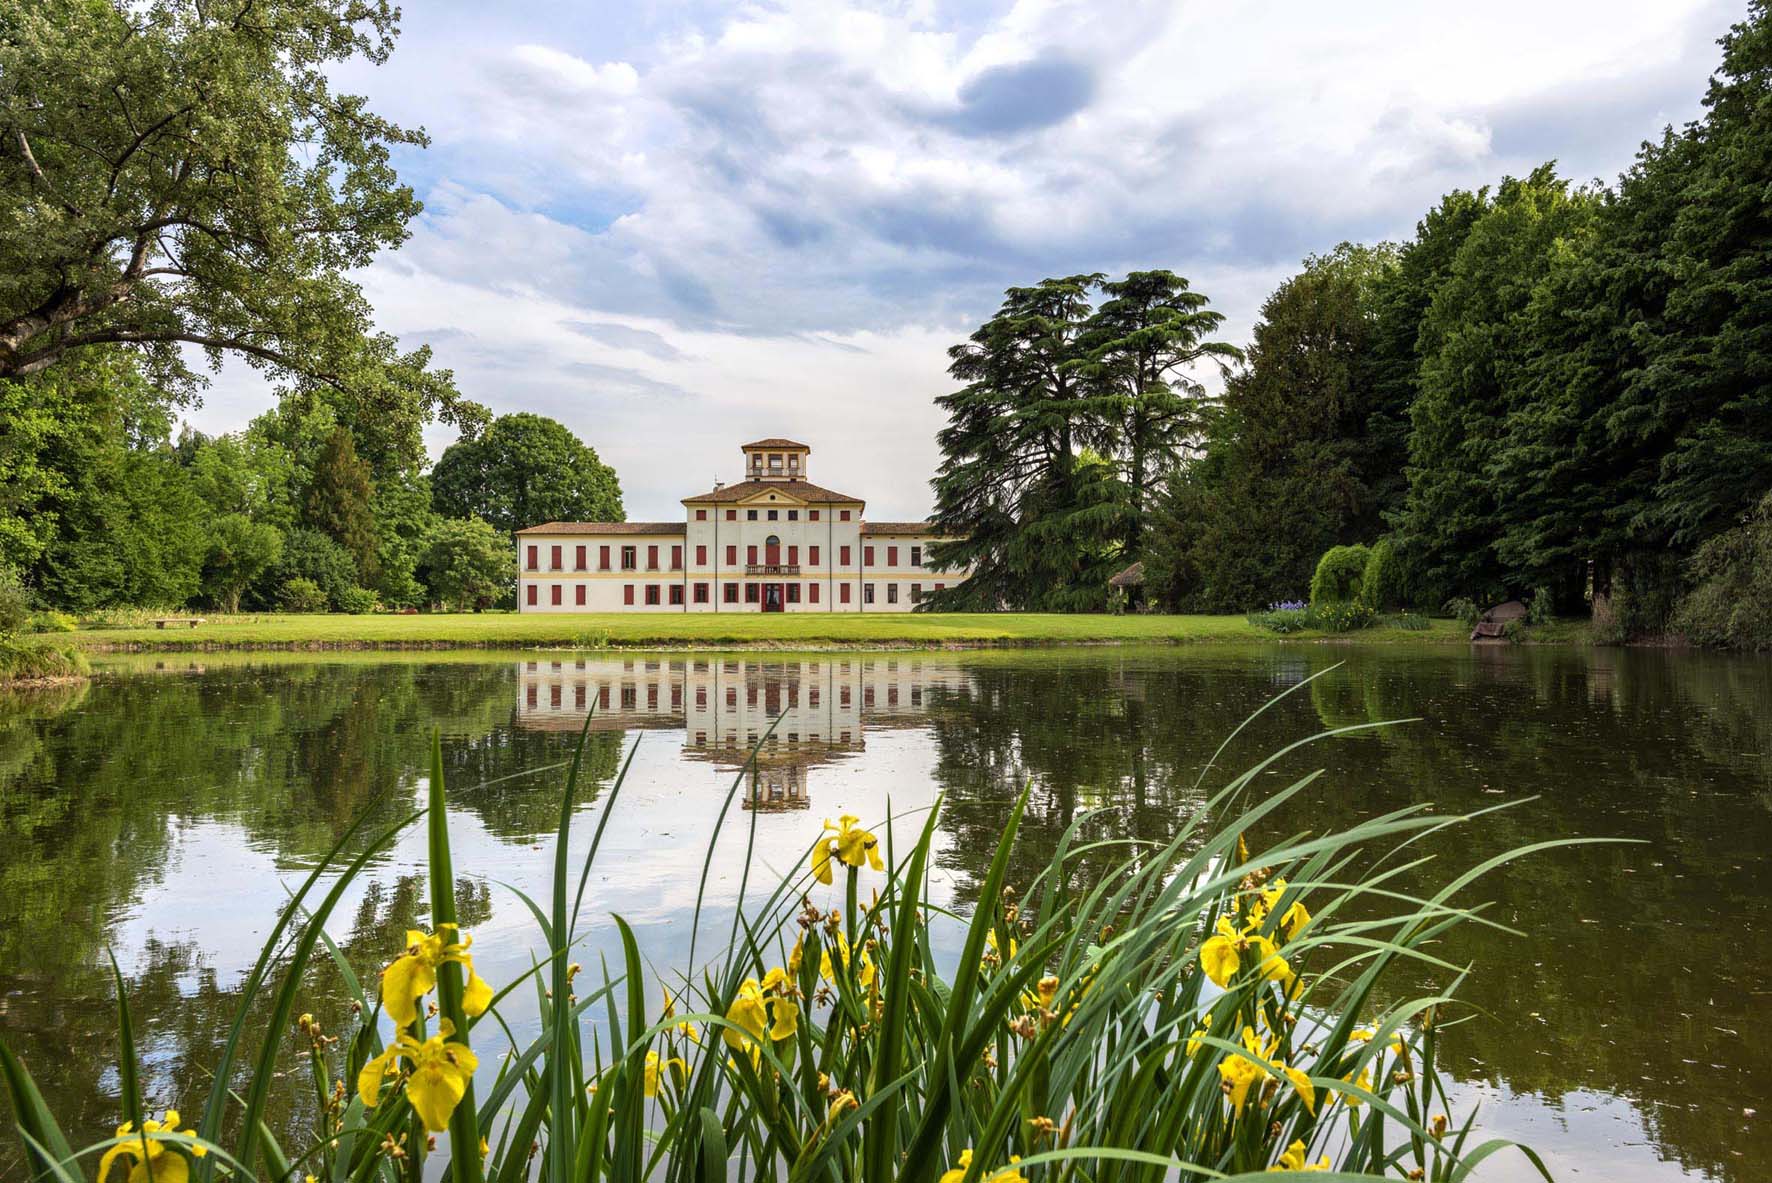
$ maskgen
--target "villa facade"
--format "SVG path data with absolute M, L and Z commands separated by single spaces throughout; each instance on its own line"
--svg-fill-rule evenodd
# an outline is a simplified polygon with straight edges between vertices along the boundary
M 930 544 L 940 539 L 927 522 L 866 522 L 864 499 L 812 484 L 808 478 L 809 446 L 773 437 L 743 445 L 744 479 L 683 500 L 685 516 L 682 522 L 551 522 L 517 531 L 518 605 L 521 612 L 901 612 L 913 610 L 927 595 L 965 579 L 965 572 L 939 571 L 928 562 Z

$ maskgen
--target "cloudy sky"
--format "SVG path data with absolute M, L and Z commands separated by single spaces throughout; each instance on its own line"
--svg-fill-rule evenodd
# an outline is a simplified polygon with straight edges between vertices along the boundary
M 1662 125 L 1694 118 L 1720 35 L 1746 10 L 1744 0 L 1493 0 L 1489 4 L 1058 0 L 706 3 L 421 0 L 407 5 L 399 49 L 384 67 L 350 67 L 340 80 L 394 119 L 428 129 L 433 145 L 398 162 L 427 207 L 408 244 L 361 275 L 382 327 L 433 347 L 466 394 L 500 412 L 531 410 L 565 421 L 619 470 L 631 519 L 680 517 L 679 499 L 737 475 L 740 441 L 784 434 L 811 443 L 814 479 L 868 499 L 871 518 L 913 518 L 927 512 L 947 348 L 993 311 L 1005 286 L 1081 271 L 1166 267 L 1186 275 L 1228 316 L 1228 339 L 1244 341 L 1263 297 L 1308 254 L 1344 241 L 1405 236 L 1436 196 L 1558 159 L 1566 176 L 1612 178 Z M 192 418 L 206 431 L 236 429 L 269 404 L 269 393 L 245 367 L 229 367 Z

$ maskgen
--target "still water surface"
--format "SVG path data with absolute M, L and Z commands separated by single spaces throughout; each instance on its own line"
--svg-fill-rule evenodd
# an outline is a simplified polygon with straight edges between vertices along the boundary
M 1457 865 L 1540 838 L 1607 834 L 1639 843 L 1565 850 L 1504 869 L 1473 893 L 1526 939 L 1469 927 L 1446 956 L 1478 967 L 1461 995 L 1483 1012 L 1450 1039 L 1450 1065 L 1487 1131 L 1534 1143 L 1560 1178 L 1639 1182 L 1772 1180 L 1772 661 L 1691 655 L 1490 648 L 1471 653 L 1393 654 L 1280 645 L 1264 649 L 1112 650 L 1029 654 L 508 656 L 136 659 L 114 662 L 88 688 L 0 699 L 0 1034 L 25 1057 L 79 1146 L 117 1121 L 114 1021 L 104 950 L 117 953 L 135 1008 L 151 1103 L 194 1109 L 242 980 L 286 892 L 363 809 L 392 820 L 422 794 L 428 730 L 442 731 L 463 908 L 481 973 L 498 985 L 528 968 L 533 922 L 505 884 L 539 896 L 549 879 L 563 762 L 587 709 L 597 709 L 572 846 L 582 852 L 621 759 L 635 757 L 594 873 L 587 913 L 625 915 L 655 967 L 682 965 L 702 854 L 749 743 L 781 718 L 758 763 L 760 809 L 732 812 L 718 848 L 704 937 L 725 932 L 752 824 L 762 878 L 797 861 L 825 816 L 915 811 L 945 792 L 939 862 L 942 891 L 962 908 L 991 854 L 1007 804 L 1026 779 L 1036 787 L 1013 881 L 1031 880 L 1078 812 L 1098 809 L 1100 831 L 1162 839 L 1197 800 L 1196 781 L 1218 742 L 1265 700 L 1340 659 L 1346 663 L 1267 711 L 1227 756 L 1232 769 L 1324 727 L 1415 716 L 1416 723 L 1325 741 L 1287 758 L 1272 775 L 1275 788 L 1316 767 L 1327 772 L 1275 822 L 1278 830 L 1340 826 L 1417 801 L 1449 814 L 1531 797 L 1446 841 L 1433 853 Z M 412 834 L 377 863 L 329 928 L 361 972 L 385 962 L 424 910 L 422 835 Z M 339 1029 L 344 995 L 326 972 L 301 1004 Z M 11 1130 L 0 1136 L 0 1178 L 23 1175 Z M 1493 1159 L 1480 1179 L 1526 1179 L 1523 1161 Z M 592 965 L 607 933 L 593 928 L 585 962 Z

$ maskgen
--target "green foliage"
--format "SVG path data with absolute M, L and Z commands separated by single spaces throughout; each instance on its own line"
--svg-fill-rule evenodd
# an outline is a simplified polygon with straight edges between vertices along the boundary
M 204 565 L 203 592 L 222 610 L 231 613 L 238 612 L 242 594 L 279 561 L 283 553 L 284 539 L 274 527 L 251 520 L 243 514 L 231 513 L 216 519 L 210 529 L 210 549 Z
M 1717 535 L 1699 548 L 1690 565 L 1695 587 L 1680 601 L 1672 624 L 1676 631 L 1697 644 L 1748 650 L 1772 650 L 1772 494 L 1766 495 L 1745 523 Z
M 25 631 L 30 624 L 31 610 L 28 595 L 18 572 L 8 565 L 0 563 L 0 636 L 10 636 Z
M 1428 618 L 1418 613 L 1405 611 L 1379 617 L 1379 623 L 1387 627 L 1397 628 L 1407 631 L 1427 631 L 1431 627 Z
M 1313 603 L 1310 610 L 1314 626 L 1325 631 L 1341 633 L 1355 631 L 1369 627 L 1377 620 L 1376 614 L 1370 606 L 1356 600 L 1344 601 L 1332 601 L 1321 604 Z
M 401 355 L 393 338 L 373 331 L 363 295 L 345 275 L 401 242 L 420 205 L 390 167 L 390 150 L 423 145 L 424 137 L 373 114 L 360 96 L 336 93 L 331 84 L 351 62 L 383 62 L 391 50 L 398 10 L 386 5 L 347 5 L 328 0 L 272 0 L 247 18 L 189 0 L 145 6 L 83 0 L 45 0 L 10 11 L 0 46 L 8 150 L 0 156 L 0 203 L 12 215 L 0 224 L 0 379 L 42 372 L 89 351 L 122 345 L 138 352 L 162 385 L 188 393 L 195 384 L 180 347 L 198 345 L 214 359 L 230 352 L 292 387 L 333 399 L 376 463 L 413 464 L 423 457 L 418 431 L 429 417 L 476 423 L 480 409 L 458 399 L 447 372 L 430 369 L 428 348 Z
M 1526 621 L 1527 625 L 1536 626 L 1552 623 L 1555 618 L 1555 598 L 1549 587 L 1540 587 L 1535 589 L 1526 602 L 1527 612 Z
M 291 577 L 284 582 L 279 592 L 279 607 L 288 612 L 299 613 L 321 612 L 328 605 L 328 596 L 317 582 L 300 575 Z
M 420 476 L 402 476 L 377 482 L 371 502 L 371 511 L 376 525 L 379 549 L 377 559 L 380 575 L 374 586 L 381 602 L 392 607 L 420 607 L 426 602 L 426 590 L 418 578 L 418 569 L 426 539 L 439 519 L 431 508 L 431 493 L 428 478 Z
M 1390 539 L 1381 539 L 1369 549 L 1365 567 L 1361 575 L 1359 599 L 1376 612 L 1397 608 L 1405 602 L 1401 564 Z
M 75 631 L 79 626 L 78 620 L 70 615 L 52 610 L 44 610 L 31 613 L 28 622 L 29 631 L 35 633 L 59 633 Z M 4 626 L 0 623 L 0 632 L 6 632 Z M 0 591 L 0 596 L 5 595 L 4 591 Z
M 335 606 L 338 611 L 348 614 L 359 615 L 366 614 L 374 611 L 377 605 L 376 595 L 373 591 L 359 587 L 352 587 L 341 594 Z
M 497 417 L 485 432 L 459 440 L 443 453 L 431 475 L 433 503 L 438 514 L 450 518 L 479 518 L 505 534 L 549 521 L 624 521 L 625 517 L 617 475 L 563 424 L 543 416 L 521 413 Z
M 1277 607 L 1262 611 L 1251 611 L 1246 617 L 1249 623 L 1255 627 L 1280 635 L 1287 635 L 1307 631 L 1316 627 L 1314 615 L 1308 607 L 1294 608 L 1281 608 Z
M 513 594 L 516 575 L 516 559 L 510 537 L 479 518 L 441 520 L 433 527 L 426 542 L 421 563 L 421 574 L 433 600 L 460 610 L 484 608 Z
M 1448 599 L 1442 607 L 1442 612 L 1455 619 L 1464 627 L 1474 627 L 1481 614 L 1481 610 L 1475 601 L 1467 597 L 1459 596 Z
M 329 535 L 353 556 L 361 582 L 372 585 L 380 576 L 376 530 L 370 507 L 371 485 L 369 465 L 357 456 L 351 432 L 342 426 L 332 430 L 317 458 L 315 470 L 304 495 L 304 523 Z
M 259 582 L 258 599 L 263 606 L 281 603 L 285 587 L 292 580 L 298 578 L 319 587 L 325 604 L 337 606 L 350 591 L 358 586 L 356 561 L 352 555 L 328 535 L 312 529 L 292 530 L 285 538 L 281 557 Z
M 0 630 L 0 685 L 16 681 L 35 681 L 81 677 L 91 671 L 85 655 L 71 646 L 38 639 L 22 639 Z
M 1313 608 L 1362 601 L 1362 580 L 1367 569 L 1371 552 L 1363 545 L 1333 546 L 1321 556 L 1311 580 L 1310 603 Z

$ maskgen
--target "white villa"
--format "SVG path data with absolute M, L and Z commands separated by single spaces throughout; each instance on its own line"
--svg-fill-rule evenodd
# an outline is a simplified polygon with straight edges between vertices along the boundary
M 928 546 L 938 538 L 927 522 L 864 522 L 864 500 L 810 483 L 807 478 L 809 446 L 788 439 L 770 438 L 743 445 L 746 479 L 683 500 L 685 519 L 680 522 L 551 522 L 518 531 L 518 605 L 521 612 L 900 612 L 912 610 L 926 594 L 960 581 L 966 573 L 938 571 L 928 564 Z

